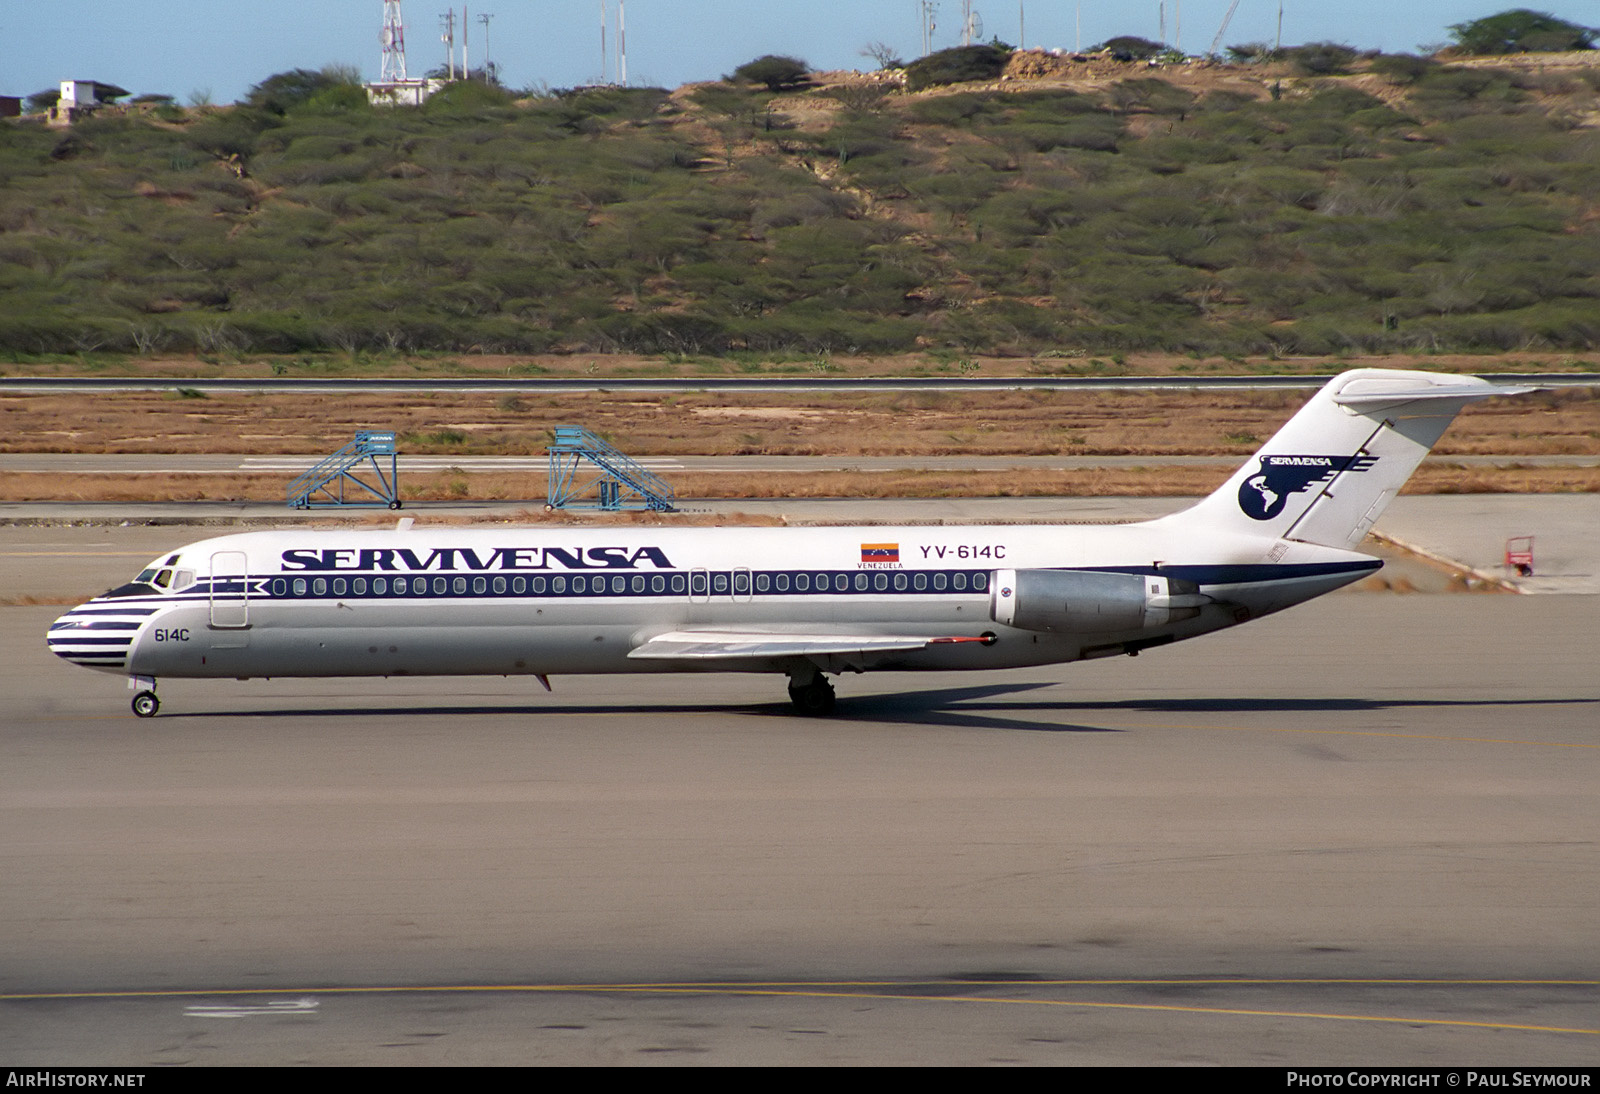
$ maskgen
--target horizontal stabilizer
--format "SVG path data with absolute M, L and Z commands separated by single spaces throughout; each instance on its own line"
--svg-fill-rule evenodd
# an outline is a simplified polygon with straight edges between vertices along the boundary
M 1429 385 L 1398 385 L 1384 377 L 1384 379 L 1353 380 L 1332 396 L 1334 403 L 1368 413 L 1375 409 L 1424 400 L 1475 400 L 1489 397 L 1524 394 L 1538 389 L 1528 386 L 1508 386 L 1494 385 L 1477 378 L 1464 378 L 1457 382 L 1445 382 Z

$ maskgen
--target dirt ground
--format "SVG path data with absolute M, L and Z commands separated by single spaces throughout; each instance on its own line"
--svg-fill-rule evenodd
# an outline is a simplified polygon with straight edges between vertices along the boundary
M 0 452 L 316 454 L 334 451 L 360 429 L 394 429 L 405 455 L 541 455 L 558 424 L 583 424 L 633 455 L 955 455 L 1216 455 L 1218 469 L 1136 468 L 1071 472 L 908 472 L 897 475 L 836 473 L 801 478 L 738 473 L 673 476 L 680 495 L 705 497 L 852 496 L 1190 495 L 1204 493 L 1221 481 L 1225 467 L 1252 452 L 1302 404 L 1305 392 L 1082 392 L 1024 391 L 618 395 L 604 392 L 545 394 L 439 393 L 425 395 L 353 394 L 336 397 L 187 391 L 162 393 L 0 396 Z M 1600 456 L 1600 396 L 1591 388 L 1568 388 L 1469 406 L 1435 450 L 1439 455 Z M 281 496 L 286 476 L 90 476 L 11 473 L 0 476 L 0 501 L 262 499 Z M 1592 492 L 1600 489 L 1600 469 L 1574 466 L 1473 468 L 1434 464 L 1412 479 L 1412 492 Z M 520 499 L 542 496 L 542 476 L 448 473 L 407 477 L 414 498 Z M 1549 360 L 1464 358 L 1474 372 L 1552 368 Z M 143 375 L 207 375 L 204 363 L 165 360 L 143 362 Z M 457 371 L 432 361 L 433 375 L 504 371 L 499 358 L 482 358 Z M 608 360 L 608 374 L 618 375 L 639 357 Z M 248 374 L 249 365 L 237 362 L 217 374 Z

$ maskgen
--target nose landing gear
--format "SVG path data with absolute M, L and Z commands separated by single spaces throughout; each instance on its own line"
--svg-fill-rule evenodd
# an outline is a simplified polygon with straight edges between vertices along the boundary
M 159 709 L 160 703 L 155 691 L 156 681 L 153 677 L 133 676 L 129 678 L 128 685 L 130 689 L 138 689 L 131 703 L 133 713 L 139 718 L 150 718 L 155 716 Z

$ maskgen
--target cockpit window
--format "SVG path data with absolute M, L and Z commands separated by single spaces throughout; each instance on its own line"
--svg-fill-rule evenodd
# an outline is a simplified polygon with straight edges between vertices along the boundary
M 162 592 L 171 583 L 173 571 L 169 569 L 161 570 L 155 566 L 142 571 L 130 582 L 107 591 L 104 596 L 108 598 L 143 596 L 150 596 Z

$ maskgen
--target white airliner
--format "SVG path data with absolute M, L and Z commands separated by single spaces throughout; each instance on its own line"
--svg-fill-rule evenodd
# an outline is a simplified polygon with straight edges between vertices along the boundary
M 162 555 L 128 583 L 67 612 L 48 629 L 48 648 L 71 662 L 128 676 L 136 715 L 155 715 L 158 677 L 296 677 L 525 674 L 541 679 L 557 674 L 732 671 L 784 673 L 797 710 L 825 715 L 835 702 L 828 674 L 874 670 L 990 670 L 1126 655 L 1239 624 L 1321 595 L 1378 570 L 1381 561 L 1353 550 L 1464 404 L 1530 389 L 1498 387 L 1475 377 L 1363 368 L 1334 378 L 1215 493 L 1181 514 L 1122 526 L 903 527 L 469 530 L 456 527 L 257 532 L 208 539 Z

